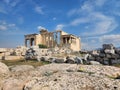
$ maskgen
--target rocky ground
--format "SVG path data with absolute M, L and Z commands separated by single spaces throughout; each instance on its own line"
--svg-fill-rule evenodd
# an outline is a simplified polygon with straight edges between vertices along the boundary
M 120 90 L 120 68 L 115 67 L 113 66 L 95 65 L 85 65 L 67 64 L 56 64 L 54 63 L 42 66 L 39 66 L 35 68 L 33 66 L 29 65 L 23 65 L 9 66 L 9 67 L 4 64 L 0 62 L 0 90 Z

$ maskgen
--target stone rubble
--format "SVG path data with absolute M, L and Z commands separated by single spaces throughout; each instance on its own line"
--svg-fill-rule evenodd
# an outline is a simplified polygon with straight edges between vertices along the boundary
M 34 46 L 30 47 L 30 48 L 26 50 L 25 58 L 26 60 L 33 59 L 38 59 L 36 60 L 41 61 L 41 59 L 42 57 L 47 58 L 46 62 L 47 60 L 50 61 L 48 59 L 52 57 L 56 54 L 64 54 L 62 53 L 67 54 L 73 53 L 71 52 L 73 51 L 67 48 L 61 47 L 63 48 L 54 47 L 56 48 L 47 48 L 49 49 L 44 48 L 40 48 L 37 46 Z M 58 56 L 57 58 L 58 59 Z M 55 58 L 55 59 L 56 59 L 56 58 Z M 57 61 L 58 61 L 58 60 L 57 60 Z
M 103 44 L 103 47 L 100 49 L 87 52 L 90 54 L 88 58 L 88 60 L 96 61 L 101 63 L 104 64 L 110 65 L 115 64 L 120 64 L 120 48 L 114 47 L 114 45 L 112 44 Z
M 25 46 L 19 46 L 15 48 L 0 48 L 0 53 L 1 51 L 0 56 L 0 60 L 18 60 L 22 59 L 20 60 L 24 59 L 24 56 L 27 49 Z

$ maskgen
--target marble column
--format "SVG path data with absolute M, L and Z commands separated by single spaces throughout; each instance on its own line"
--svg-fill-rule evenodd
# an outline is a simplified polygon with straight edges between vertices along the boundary
M 27 47 L 27 40 L 25 38 L 24 44 L 25 42 L 25 47 Z
M 72 44 L 72 37 L 70 37 L 70 40 Z
M 54 47 L 54 32 L 52 35 L 52 47 Z
M 36 38 L 36 37 L 35 35 L 34 41 L 34 45 L 37 45 Z
M 67 38 L 65 38 L 65 44 L 67 44 Z
M 32 39 L 30 39 L 30 46 L 32 46 Z

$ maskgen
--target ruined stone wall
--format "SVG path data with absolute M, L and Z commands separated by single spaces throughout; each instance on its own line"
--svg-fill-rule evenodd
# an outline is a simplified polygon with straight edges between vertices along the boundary
M 27 47 L 31 46 L 36 45 L 36 35 L 38 34 L 27 34 L 29 35 L 25 35 L 25 46 Z
M 74 42 L 71 43 L 70 48 L 74 51 L 80 51 L 81 50 L 81 46 L 80 43 L 81 45 L 80 40 L 79 38 L 76 38 Z
M 36 41 L 35 45 L 42 44 L 43 44 L 43 36 L 42 38 L 41 34 L 37 34 L 39 35 L 36 35 Z
M 7 48 L 0 48 L 0 52 L 6 52 L 7 50 Z
M 76 51 L 82 50 L 81 49 L 81 43 L 80 38 L 76 38 Z

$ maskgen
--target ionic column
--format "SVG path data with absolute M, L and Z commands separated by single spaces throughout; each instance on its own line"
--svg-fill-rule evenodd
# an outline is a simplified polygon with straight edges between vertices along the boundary
M 47 35 L 45 33 L 45 45 L 47 45 Z
M 32 39 L 30 39 L 30 46 L 32 46 Z
M 46 37 L 44 33 L 44 44 L 45 46 Z
M 34 45 L 37 45 L 36 38 L 36 37 L 35 35 L 34 41 Z
M 62 41 L 63 43 L 62 39 L 61 35 L 62 36 L 61 31 L 60 30 L 59 34 L 60 32 L 60 46 L 62 46 Z
M 51 48 L 52 46 L 52 34 L 50 32 L 50 44 L 49 42 Z
M 69 36 L 69 45 L 71 42 L 71 38 Z
M 65 38 L 65 42 L 67 45 L 67 38 Z
M 70 40 L 72 44 L 72 37 L 70 37 Z
M 52 34 L 52 47 L 54 47 L 54 34 Z
M 27 39 L 25 39 L 25 47 L 27 47 Z
M 56 32 L 56 44 L 58 44 L 58 32 Z
M 49 48 L 49 34 L 46 36 L 48 37 L 47 40 L 47 45 Z

